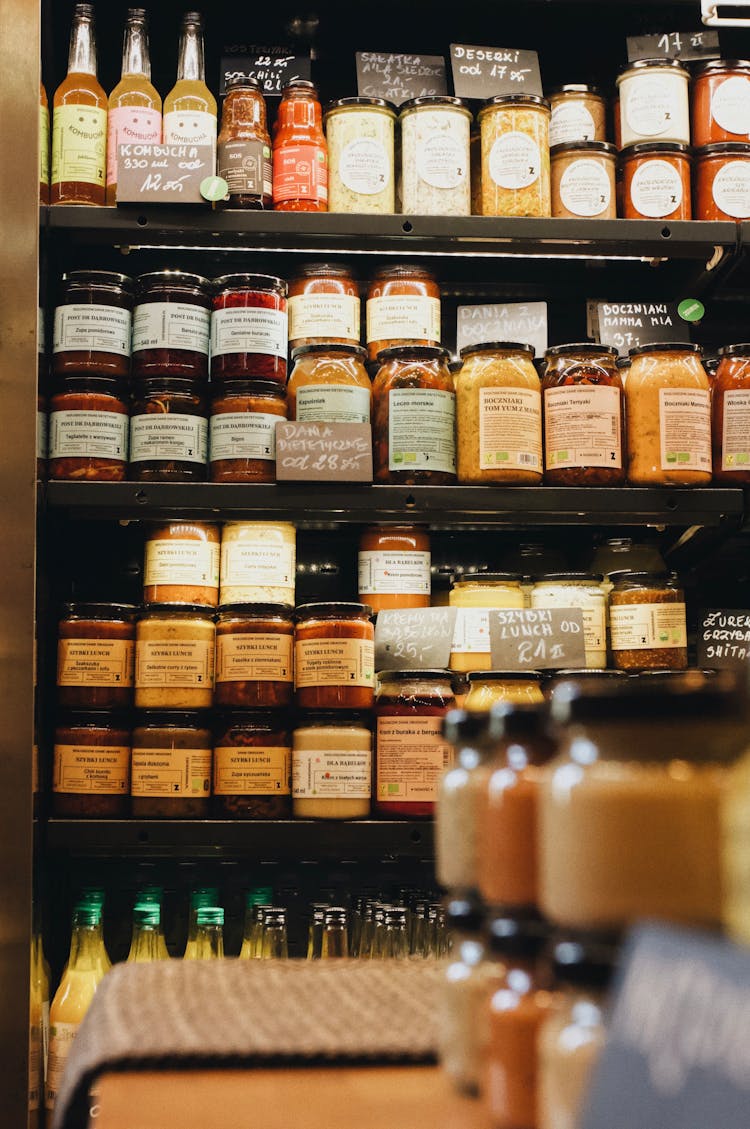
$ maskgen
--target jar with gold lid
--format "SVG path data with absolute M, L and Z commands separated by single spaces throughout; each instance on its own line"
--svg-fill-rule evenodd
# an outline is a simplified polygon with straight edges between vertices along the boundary
M 299 346 L 319 343 L 359 345 L 361 332 L 359 286 L 348 267 L 337 263 L 310 263 L 300 268 L 288 284 L 288 323 L 289 345 L 292 350 Z

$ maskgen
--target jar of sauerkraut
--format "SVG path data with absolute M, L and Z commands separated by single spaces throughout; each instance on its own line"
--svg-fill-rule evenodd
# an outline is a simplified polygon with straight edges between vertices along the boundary
M 403 212 L 424 215 L 471 215 L 470 154 L 470 135 L 472 115 L 465 101 L 460 98 L 436 95 L 411 99 L 402 105 L 399 117 L 401 129 L 401 203 Z
M 529 94 L 498 95 L 487 100 L 480 111 L 482 180 L 482 211 L 483 215 L 549 217 L 551 212 L 549 140 L 550 103 L 541 96 Z
M 381 98 L 349 97 L 330 103 L 326 108 L 324 118 L 329 160 L 329 189 L 328 210 L 332 213 L 352 213 L 393 214 L 395 210 L 395 196 L 394 143 L 396 111 L 394 106 Z

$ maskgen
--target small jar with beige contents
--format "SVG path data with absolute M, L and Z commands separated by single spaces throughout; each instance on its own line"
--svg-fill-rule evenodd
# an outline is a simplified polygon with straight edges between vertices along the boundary
M 135 706 L 139 709 L 172 710 L 197 710 L 209 708 L 213 705 L 215 633 L 214 608 L 198 605 L 168 605 L 151 605 L 139 618 L 136 629 L 135 687 Z
M 617 151 L 614 145 L 596 141 L 563 143 L 552 147 L 550 153 L 551 171 L 552 217 L 612 219 L 616 218 L 616 173 Z
M 597 88 L 583 84 L 566 84 L 547 92 L 551 108 L 549 136 L 551 146 L 579 142 L 606 142 L 606 103 L 604 97 Z
M 485 101 L 478 115 L 481 133 L 482 197 L 482 214 L 493 216 L 518 216 L 547 217 L 551 216 L 549 145 L 550 103 L 541 96 L 529 94 L 497 95 Z
M 609 574 L 613 585 L 609 600 L 610 640 L 614 668 L 630 671 L 683 670 L 688 666 L 686 611 L 684 592 L 674 576 L 664 573 L 641 573 L 625 571 Z
M 293 812 L 296 818 L 336 819 L 340 820 L 366 818 L 371 809 L 372 739 L 370 715 L 364 712 L 334 711 L 311 711 L 300 715 L 298 725 L 293 734 L 292 767 L 292 796 Z

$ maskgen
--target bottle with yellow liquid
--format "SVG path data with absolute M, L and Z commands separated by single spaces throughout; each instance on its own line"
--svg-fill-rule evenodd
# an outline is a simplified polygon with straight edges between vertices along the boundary
M 136 899 L 136 905 L 155 905 L 159 912 L 157 945 L 159 954 L 158 959 L 163 960 L 171 959 L 165 940 L 162 916 L 163 889 L 159 886 L 149 885 L 141 888 Z
M 176 84 L 164 100 L 163 136 L 165 144 L 212 144 L 215 155 L 217 134 L 217 102 L 205 82 L 205 71 L 202 16 L 196 12 L 188 12 L 183 16 L 181 30 Z
M 183 959 L 195 959 L 195 949 L 197 933 L 197 910 L 204 906 L 215 906 L 218 900 L 218 892 L 216 888 L 202 887 L 191 891 L 187 939 Z
M 213 906 L 200 906 L 196 912 L 196 928 L 195 951 L 193 959 L 200 960 L 220 959 L 224 957 L 223 937 L 224 917 L 224 908 Z
M 35 934 L 31 940 L 30 959 L 30 997 L 29 1020 L 28 1095 L 28 1129 L 37 1129 L 39 1122 L 40 1097 L 43 1085 L 43 1014 L 42 991 L 37 938 Z
M 272 892 L 271 887 L 259 887 L 247 892 L 245 902 L 245 909 L 242 944 L 239 959 L 255 959 L 260 957 L 261 953 L 263 919 L 264 911 L 271 908 Z
M 105 191 L 107 130 L 107 97 L 97 79 L 97 61 L 93 4 L 80 3 L 75 5 L 71 34 L 67 75 L 55 92 L 53 102 L 52 157 L 50 204 L 105 205 Z
M 127 961 L 138 963 L 157 961 L 163 959 L 160 943 L 160 908 L 157 902 L 142 902 L 136 904 L 133 911 L 133 926 L 131 944 Z
M 118 145 L 130 143 L 160 144 L 162 133 L 161 98 L 152 83 L 146 10 L 142 8 L 129 8 L 124 36 L 121 78 L 109 96 L 108 112 L 106 204 L 116 204 Z

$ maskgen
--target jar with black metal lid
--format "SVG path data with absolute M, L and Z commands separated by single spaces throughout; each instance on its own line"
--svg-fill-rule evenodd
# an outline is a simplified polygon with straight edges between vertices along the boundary
M 125 480 L 128 457 L 129 411 L 128 396 L 123 384 L 111 378 L 88 375 L 67 376 L 50 397 L 48 463 L 48 477 L 53 480 L 119 481 Z
M 365 364 L 366 351 L 362 346 L 331 343 L 319 343 L 299 346 L 292 351 L 292 368 L 287 387 L 290 418 L 297 421 L 334 423 L 370 423 L 372 392 L 371 382 Z
M 373 414 L 375 478 L 377 482 L 434 485 L 452 484 L 456 481 L 455 392 L 453 378 L 447 366 L 448 351 L 441 347 L 419 346 L 396 347 L 382 350 L 378 355 L 380 365 L 373 383 L 374 410 Z
M 70 271 L 62 277 L 60 300 L 55 310 L 53 340 L 53 372 L 60 376 L 84 373 L 127 378 L 130 371 L 133 283 L 131 277 L 115 272 L 92 270 Z
M 64 604 L 58 627 L 57 670 L 57 701 L 60 706 L 77 709 L 123 709 L 131 705 L 134 681 L 134 651 L 136 606 L 127 604 L 71 602 Z
M 136 386 L 132 406 L 130 430 L 130 478 L 135 481 L 203 481 L 207 478 L 208 458 L 208 405 L 205 385 L 181 377 L 147 377 Z
M 285 421 L 288 415 L 287 396 L 283 387 L 274 381 L 256 380 L 233 380 L 224 382 L 215 382 L 212 387 L 209 445 L 210 475 L 212 482 L 274 482 L 276 475 L 276 426 L 279 421 Z
M 344 602 L 302 604 L 295 611 L 295 703 L 301 709 L 340 709 L 359 710 L 372 708 L 374 701 L 374 631 L 371 606 L 365 604 Z
M 214 808 L 218 815 L 228 818 L 263 819 L 282 819 L 291 816 L 291 738 L 286 715 L 279 711 L 263 710 L 241 711 L 233 710 L 220 713 L 216 720 L 214 739 L 213 774 Z
M 287 283 L 279 277 L 265 274 L 236 273 L 214 279 L 213 311 L 211 318 L 211 380 L 247 379 L 251 378 L 273 380 L 284 385 L 287 374 L 288 331 L 287 308 Z
M 222 605 L 219 612 L 216 630 L 216 680 L 214 701 L 216 706 L 244 709 L 277 709 L 291 706 L 293 698 L 294 656 L 294 612 L 290 605 L 272 603 L 240 604 Z
M 288 284 L 289 346 L 291 350 L 299 346 L 318 343 L 360 344 L 361 323 L 359 287 L 348 266 L 336 263 L 309 263 L 299 268 Z
M 211 789 L 213 739 L 207 714 L 195 711 L 168 711 L 146 710 L 138 714 L 133 732 L 131 770 L 131 810 L 134 818 L 208 818 Z
M 439 346 L 441 338 L 441 298 L 440 289 L 434 274 L 420 266 L 405 264 L 379 270 L 369 284 L 366 302 L 366 337 L 369 361 L 376 361 L 381 351 L 389 347 L 411 345 Z
M 139 275 L 136 279 L 136 296 L 133 320 L 132 353 L 132 371 L 136 379 L 151 376 L 172 376 L 204 380 L 208 378 L 208 361 L 211 307 L 210 282 L 200 275 L 176 270 L 166 270 Z
M 72 710 L 59 716 L 55 731 L 53 761 L 53 810 L 57 816 L 68 817 L 119 818 L 127 815 L 129 807 L 131 736 L 128 716 L 109 710 Z

